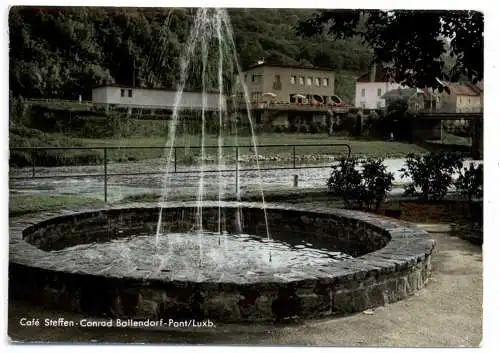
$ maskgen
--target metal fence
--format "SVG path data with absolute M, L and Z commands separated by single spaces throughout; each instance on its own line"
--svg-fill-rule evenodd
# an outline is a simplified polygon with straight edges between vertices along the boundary
M 156 175 L 165 173 L 165 171 L 157 171 L 108 173 L 108 167 L 111 161 L 109 157 L 110 152 L 119 150 L 124 151 L 136 149 L 143 150 L 159 150 L 160 155 L 167 147 L 151 146 L 109 146 L 103 147 L 100 146 L 96 147 L 11 147 L 10 151 L 17 151 L 28 153 L 31 157 L 32 164 L 30 168 L 31 172 L 27 175 L 10 176 L 10 180 L 34 179 L 73 178 L 103 177 L 103 183 L 104 201 L 108 202 L 108 181 L 109 177 L 124 176 Z M 102 173 L 57 174 L 41 175 L 37 175 L 37 168 L 46 168 L 51 166 L 36 163 L 40 158 L 36 155 L 48 151 L 70 151 L 73 150 L 97 150 L 102 151 Z M 262 170 L 260 171 L 284 170 L 326 168 L 332 165 L 298 165 L 299 162 L 297 150 L 302 148 L 320 148 L 327 149 L 333 147 L 340 147 L 344 149 L 348 158 L 352 152 L 349 144 L 306 144 L 294 145 L 286 144 L 240 145 L 227 145 L 222 147 L 225 149 L 234 149 L 234 161 L 240 161 L 240 152 L 243 150 L 251 151 L 252 155 L 256 148 L 259 152 L 263 150 L 283 149 L 288 150 L 291 155 L 290 166 L 280 166 L 278 162 L 271 166 L 263 166 L 259 168 L 240 168 L 240 163 L 234 163 L 234 169 L 204 169 L 203 173 L 218 173 L 235 172 L 236 189 L 238 188 L 239 172 Z M 179 158 L 179 150 L 188 149 L 201 149 L 201 146 L 174 146 L 172 156 L 170 173 L 198 173 L 202 170 L 183 170 L 178 167 L 185 165 L 186 161 Z M 202 146 L 206 150 L 219 149 L 219 146 Z M 256 155 L 256 160 L 260 157 Z

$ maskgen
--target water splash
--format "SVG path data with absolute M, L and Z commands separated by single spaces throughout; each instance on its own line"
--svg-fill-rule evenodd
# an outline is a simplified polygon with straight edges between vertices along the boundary
M 257 142 L 251 112 L 248 90 L 242 77 L 229 17 L 225 9 L 217 9 L 199 8 L 196 13 L 192 27 L 180 63 L 180 76 L 165 148 L 165 169 L 162 182 L 162 193 L 159 204 L 159 214 L 155 237 L 155 258 L 158 258 L 158 246 L 161 236 L 165 233 L 162 227 L 164 214 L 163 209 L 168 203 L 171 185 L 172 162 L 176 139 L 176 129 L 180 119 L 181 101 L 185 89 L 188 82 L 201 82 L 202 98 L 201 121 L 201 152 L 199 167 L 199 181 L 196 195 L 197 205 L 197 230 L 199 238 L 199 258 L 201 267 L 203 256 L 202 240 L 203 232 L 203 207 L 205 199 L 205 174 L 207 123 L 211 123 L 215 120 L 218 124 L 217 131 L 218 195 L 218 215 L 217 234 L 222 235 L 225 231 L 224 218 L 222 213 L 225 190 L 223 171 L 225 167 L 224 148 L 226 135 L 233 133 L 232 139 L 238 144 L 238 128 L 237 106 L 233 114 L 229 114 L 227 101 L 225 97 L 236 91 L 243 92 L 245 103 L 245 117 L 248 123 L 256 163 L 257 173 L 267 238 L 271 239 L 269 231 L 267 214 L 257 148 Z M 218 96 L 217 121 L 208 113 L 207 104 L 207 92 L 217 92 Z M 235 193 L 236 199 L 240 204 L 241 194 L 238 172 L 237 171 Z M 239 168 L 239 159 L 236 155 L 235 162 L 236 172 Z M 238 215 L 237 223 L 241 226 L 242 221 Z M 239 78 L 235 88 L 234 81 L 235 77 Z M 269 252 L 269 263 L 273 260 Z M 226 124 L 230 129 L 229 133 L 225 128 Z M 201 71 L 199 68 L 201 58 Z
M 251 116 L 251 111 L 250 100 L 247 87 L 245 83 L 241 74 L 242 70 L 238 60 L 235 60 L 238 72 L 239 82 L 242 82 L 242 86 L 244 94 L 247 117 L 249 122 L 253 148 L 256 160 L 256 164 L 259 182 L 259 188 L 260 190 L 263 208 L 265 224 L 267 238 L 270 240 L 271 239 L 269 231 L 268 220 L 267 214 L 264 194 L 263 187 L 262 174 L 260 169 L 256 138 L 253 124 L 253 120 Z M 231 52 L 236 59 L 237 57 L 236 46 L 233 37 L 233 33 L 232 28 L 229 17 L 226 11 L 221 11 L 220 15 L 225 26 L 227 36 L 230 47 Z M 269 262 L 273 261 L 272 260 L 271 249 L 269 252 Z

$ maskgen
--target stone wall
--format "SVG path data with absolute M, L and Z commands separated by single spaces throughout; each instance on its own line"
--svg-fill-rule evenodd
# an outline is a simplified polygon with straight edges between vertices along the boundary
M 265 275 L 253 279 L 241 278 L 229 281 L 209 280 L 202 282 L 172 281 L 160 276 L 143 277 L 139 275 L 73 269 L 67 271 L 64 265 L 52 262 L 49 250 L 91 241 L 106 241 L 119 236 L 145 231 L 153 232 L 156 228 L 159 211 L 155 205 L 136 204 L 99 210 L 64 211 L 46 214 L 33 218 L 20 218 L 10 227 L 9 290 L 12 297 L 20 297 L 48 306 L 80 312 L 86 315 L 139 319 L 204 318 L 220 322 L 263 321 L 330 316 L 355 312 L 400 300 L 420 289 L 427 281 L 431 272 L 430 259 L 435 242 L 423 231 L 402 222 L 356 211 L 275 205 L 267 205 L 268 225 L 273 238 L 301 237 L 310 241 L 322 238 L 331 239 L 331 246 L 356 257 L 325 268 L 312 268 L 300 278 L 281 278 Z M 229 230 L 266 236 L 264 212 L 260 205 L 247 203 L 241 207 L 241 218 L 237 217 L 238 208 L 228 203 L 223 208 Z M 193 204 L 174 204 L 164 209 L 163 222 L 170 231 L 184 231 L 192 227 L 197 210 Z M 205 230 L 215 230 L 218 224 L 217 203 L 208 203 L 203 216 Z
M 34 225 L 24 230 L 23 237 L 25 241 L 45 251 L 58 250 L 75 245 L 96 242 L 106 242 L 115 238 L 147 233 L 155 234 L 158 222 L 159 210 L 148 208 L 131 208 L 116 210 L 104 210 L 53 218 Z M 268 209 L 267 214 L 267 222 L 269 231 L 273 239 L 285 241 L 290 238 L 300 238 L 313 244 L 317 241 L 331 244 L 330 250 L 339 251 L 356 257 L 382 248 L 390 239 L 388 232 L 352 218 L 312 212 L 306 212 L 292 209 L 284 210 Z M 244 233 L 267 237 L 266 222 L 263 210 L 259 208 L 248 208 L 224 207 L 221 213 L 221 221 L 229 233 Z M 164 231 L 173 233 L 187 232 L 198 223 L 198 210 L 195 206 L 194 207 L 168 208 L 163 211 L 162 218 Z M 218 207 L 203 207 L 203 230 L 216 232 L 219 224 Z

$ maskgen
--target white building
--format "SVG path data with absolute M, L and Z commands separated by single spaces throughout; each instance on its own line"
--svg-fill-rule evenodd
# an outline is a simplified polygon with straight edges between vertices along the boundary
M 438 80 L 438 82 L 446 89 L 440 94 L 441 100 L 440 98 L 439 110 L 443 112 L 450 112 L 465 113 L 469 112 L 474 113 L 478 113 L 483 111 L 484 82 L 479 82 L 478 84 L 466 83 L 458 83 L 446 82 Z
M 173 90 L 160 89 L 156 88 L 135 88 L 117 85 L 105 85 L 96 87 L 92 89 L 92 101 L 95 103 L 107 104 L 119 107 L 133 108 L 166 109 L 172 109 L 175 104 L 176 96 L 177 92 Z M 184 91 L 178 106 L 182 109 L 197 110 L 201 110 L 203 106 L 203 96 L 201 92 L 190 92 Z M 219 110 L 219 93 L 206 93 L 205 110 Z M 224 105 L 225 107 L 225 98 L 223 98 Z
M 387 74 L 383 71 L 381 67 L 373 65 L 371 71 L 364 74 L 357 79 L 355 97 L 355 106 L 364 109 L 379 109 L 385 107 L 385 99 L 382 98 L 385 93 L 395 89 L 402 88 L 403 86 L 390 80 Z

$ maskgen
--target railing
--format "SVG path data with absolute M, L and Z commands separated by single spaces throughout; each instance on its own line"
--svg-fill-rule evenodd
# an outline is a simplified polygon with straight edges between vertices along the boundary
M 166 147 L 148 146 L 128 146 L 124 147 L 112 146 L 107 147 L 12 147 L 9 151 L 22 151 L 30 153 L 32 162 L 31 169 L 31 175 L 27 176 L 10 176 L 10 180 L 37 179 L 104 177 L 103 186 L 104 200 L 107 204 L 108 198 L 108 178 L 115 176 L 157 175 L 166 173 L 163 171 L 112 173 L 108 173 L 109 157 L 109 152 L 115 150 L 147 149 L 154 150 L 164 150 Z M 36 165 L 36 153 L 50 150 L 55 151 L 84 150 L 98 150 L 102 151 L 103 159 L 102 161 L 103 173 L 68 174 L 58 175 L 37 175 L 36 172 L 37 167 L 47 167 L 49 166 Z M 265 144 L 256 146 L 258 150 L 278 148 L 290 148 L 292 158 L 291 162 L 293 166 L 278 166 L 264 167 L 258 168 L 262 171 L 326 168 L 332 165 L 297 165 L 297 148 L 318 147 L 328 148 L 331 147 L 341 147 L 346 149 L 348 158 L 353 153 L 349 144 L 335 143 L 337 144 L 302 144 L 298 145 L 292 144 Z M 237 162 L 234 169 L 215 169 L 203 170 L 204 173 L 218 173 L 235 172 L 236 189 L 238 189 L 239 173 L 247 171 L 254 171 L 259 170 L 256 168 L 239 168 L 240 150 L 247 149 L 253 151 L 254 145 L 224 145 L 223 149 L 234 149 L 234 157 Z M 202 146 L 175 146 L 173 149 L 172 164 L 170 172 L 175 174 L 186 173 L 198 173 L 201 171 L 193 170 L 179 170 L 179 166 L 183 164 L 178 158 L 178 150 L 189 149 L 200 149 Z M 204 146 L 205 149 L 218 149 L 220 146 Z
M 337 104 L 311 103 L 301 103 L 279 102 L 275 102 L 271 101 L 269 102 L 262 100 L 254 100 L 250 102 L 250 107 L 253 109 L 288 110 L 319 110 L 324 111 L 328 110 L 341 113 L 347 112 L 354 107 L 350 106 Z M 238 106 L 242 109 L 246 109 L 247 105 L 244 103 L 239 103 Z
M 77 99 L 71 100 L 66 99 L 48 98 L 30 98 L 25 100 L 27 101 L 25 102 L 32 103 L 61 103 L 82 104 L 87 104 L 92 105 L 90 104 L 95 104 L 95 102 L 87 100 L 81 100 L 81 101 Z

